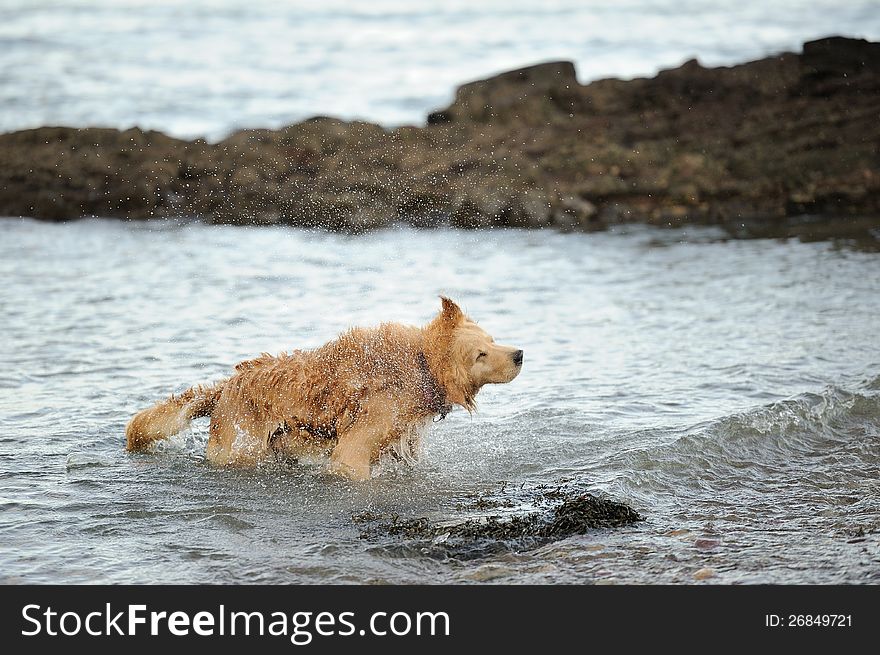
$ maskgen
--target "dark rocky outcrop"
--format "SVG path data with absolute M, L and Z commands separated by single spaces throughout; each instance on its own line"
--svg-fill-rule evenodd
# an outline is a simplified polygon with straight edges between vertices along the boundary
M 319 117 L 279 130 L 246 130 L 217 143 L 178 140 L 156 132 L 49 127 L 0 135 L 0 215 L 62 220 L 91 215 L 137 219 L 197 214 L 212 222 L 247 224 L 286 223 L 358 232 L 402 220 L 422 227 L 445 223 L 466 227 L 515 226 L 587 230 L 622 222 L 645 222 L 662 225 L 713 223 L 739 229 L 744 225 L 783 226 L 806 215 L 822 215 L 837 224 L 877 225 L 880 208 L 880 44 L 836 37 L 804 44 L 803 54 L 784 54 L 729 68 L 705 69 L 695 60 L 650 79 L 602 80 L 581 86 L 571 62 L 553 62 L 513 71 L 460 87 L 451 106 L 430 114 L 427 126 L 385 129 L 377 125 Z
M 643 516 L 627 505 L 603 496 L 571 489 L 564 483 L 553 490 L 543 486 L 518 493 L 522 500 L 518 504 L 507 496 L 503 487 L 498 494 L 461 508 L 469 514 L 469 518 L 458 520 L 448 517 L 439 521 L 425 517 L 405 518 L 395 514 L 388 516 L 368 511 L 352 517 L 353 521 L 361 526 L 361 537 L 392 550 L 401 548 L 439 559 L 470 560 L 506 552 L 526 551 L 576 535 L 582 535 L 593 531 L 625 528 L 644 520 Z M 504 516 L 485 513 L 499 508 L 505 508 Z

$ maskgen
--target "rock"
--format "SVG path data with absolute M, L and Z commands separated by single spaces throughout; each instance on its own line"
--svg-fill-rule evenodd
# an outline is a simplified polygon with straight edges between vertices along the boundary
M 538 498 L 541 510 L 511 513 L 503 517 L 491 515 L 480 518 L 469 518 L 456 522 L 447 521 L 437 522 L 425 517 L 404 519 L 396 515 L 386 517 L 366 512 L 352 519 L 361 526 L 361 538 L 402 540 L 426 555 L 442 558 L 454 557 L 463 561 L 511 551 L 531 549 L 599 528 L 604 529 L 626 527 L 645 519 L 629 506 L 605 498 L 586 493 L 578 494 L 558 491 Z
M 716 539 L 704 538 L 699 538 L 694 541 L 694 546 L 699 549 L 704 550 L 711 550 L 716 548 L 720 546 L 720 541 Z
M 519 196 L 521 215 L 521 220 L 517 222 L 517 226 L 521 227 L 536 228 L 540 228 L 547 225 L 550 221 L 551 205 L 543 191 L 539 190 L 532 190 L 526 192 Z
M 827 75 L 859 74 L 866 71 L 880 72 L 880 43 L 873 43 L 866 40 L 840 37 L 829 37 L 804 43 L 803 47 L 802 62 L 804 74 L 808 76 Z
M 801 60 L 801 82 L 793 91 L 801 95 L 823 98 L 862 92 L 858 79 L 867 76 L 875 77 L 880 75 L 880 44 L 863 40 L 838 37 L 832 37 L 805 43 Z
M 574 92 L 579 87 L 573 62 L 568 61 L 557 61 L 532 66 L 503 73 L 490 78 L 465 84 L 457 90 L 454 103 L 447 109 L 430 114 L 428 120 L 429 124 L 469 121 L 484 123 L 504 122 L 519 119 L 532 121 L 550 117 L 561 112 L 568 113 Z
M 714 577 L 715 573 L 711 568 L 702 568 L 695 572 L 693 576 L 695 580 L 702 581 Z
M 850 237 L 855 221 L 860 235 L 875 235 L 880 224 L 880 165 L 875 154 L 880 132 L 875 110 L 880 103 L 880 43 L 836 37 L 805 43 L 802 55 L 788 53 L 728 68 L 707 68 L 694 60 L 649 79 L 603 80 L 580 86 L 571 62 L 551 62 L 507 72 L 460 87 L 452 104 L 431 114 L 426 127 L 404 126 L 390 131 L 371 123 L 315 117 L 279 130 L 242 130 L 217 143 L 178 140 L 154 131 L 48 127 L 0 135 L 0 215 L 63 220 L 92 215 L 133 219 L 195 215 L 213 222 L 245 224 L 283 223 L 349 231 L 372 229 L 400 221 L 426 227 L 448 223 L 465 228 L 514 227 L 595 230 L 615 223 L 644 222 L 664 226 L 704 223 L 719 224 L 733 236 L 796 235 L 802 238 Z M 824 224 L 803 221 L 803 216 L 825 216 Z
M 262 182 L 262 178 L 254 169 L 247 167 L 242 167 L 233 171 L 230 180 L 230 185 L 246 188 L 256 187 Z
M 553 225 L 563 230 L 582 229 L 596 229 L 603 225 L 598 218 L 596 205 L 575 195 L 563 195 L 557 199 L 551 208 Z

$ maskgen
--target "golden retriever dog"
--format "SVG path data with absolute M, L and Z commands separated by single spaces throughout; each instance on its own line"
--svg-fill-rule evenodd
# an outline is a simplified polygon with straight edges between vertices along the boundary
M 523 350 L 498 344 L 453 302 L 442 296 L 442 310 L 424 328 L 388 322 L 374 328 L 354 328 L 317 349 L 263 356 L 237 364 L 233 376 L 212 386 L 195 386 L 135 415 L 126 428 L 127 450 L 144 451 L 154 442 L 182 432 L 194 418 L 210 416 L 210 435 L 206 450 L 207 460 L 218 465 L 253 465 L 279 454 L 297 458 L 308 455 L 329 455 L 330 471 L 357 480 L 367 479 L 382 455 L 391 454 L 410 463 L 418 458 L 423 433 L 434 417 L 445 417 L 455 403 L 472 413 L 476 395 L 484 384 L 510 382 L 521 372 Z

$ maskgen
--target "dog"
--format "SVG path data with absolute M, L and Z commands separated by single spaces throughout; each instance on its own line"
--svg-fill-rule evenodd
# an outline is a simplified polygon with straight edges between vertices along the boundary
M 441 297 L 442 309 L 424 328 L 388 322 L 372 328 L 353 328 L 317 349 L 262 356 L 238 364 L 232 377 L 211 386 L 195 386 L 135 415 L 126 427 L 127 450 L 144 451 L 155 442 L 183 431 L 194 418 L 210 417 L 210 434 L 205 457 L 215 465 L 252 466 L 280 454 L 296 459 L 306 456 L 329 456 L 329 472 L 355 480 L 369 479 L 372 467 L 386 453 L 413 464 L 420 454 L 422 436 L 433 419 L 442 418 L 457 404 L 472 413 L 476 408 L 475 397 L 483 385 L 511 382 L 522 370 L 523 350 L 499 344 L 449 298 Z

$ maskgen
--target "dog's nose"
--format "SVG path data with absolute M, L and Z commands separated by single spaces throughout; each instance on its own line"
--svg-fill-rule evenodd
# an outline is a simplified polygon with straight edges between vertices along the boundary
M 512 354 L 512 358 L 515 365 L 520 366 L 522 365 L 523 357 L 523 350 L 518 350 Z

